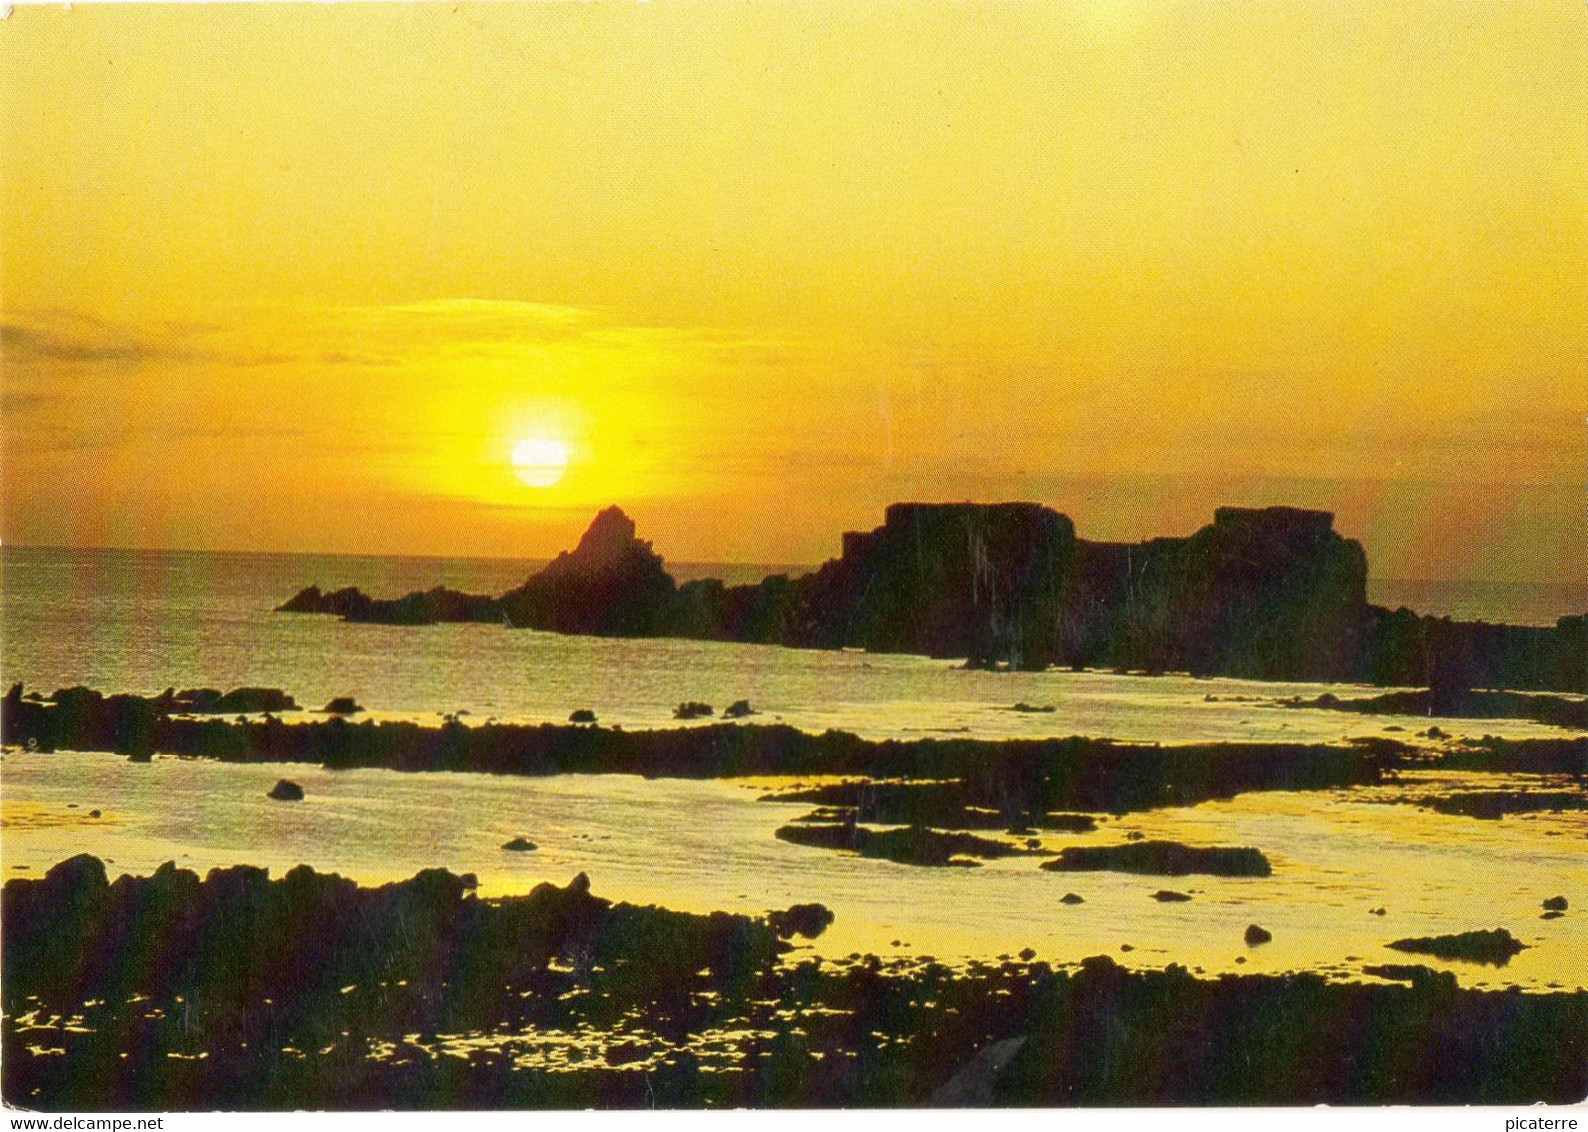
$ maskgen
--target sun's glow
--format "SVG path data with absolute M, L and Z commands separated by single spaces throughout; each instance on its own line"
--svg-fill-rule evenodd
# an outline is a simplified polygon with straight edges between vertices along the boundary
M 547 438 L 536 437 L 522 440 L 513 449 L 511 459 L 515 472 L 521 481 L 531 487 L 544 488 L 553 486 L 561 480 L 566 470 L 569 458 L 568 448 L 562 442 Z

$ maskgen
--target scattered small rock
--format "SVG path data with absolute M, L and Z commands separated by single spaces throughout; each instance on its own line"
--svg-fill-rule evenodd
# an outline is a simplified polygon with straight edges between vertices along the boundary
M 538 845 L 522 836 L 516 836 L 503 844 L 501 848 L 506 851 L 521 852 L 528 852 L 538 850 Z
M 1542 903 L 1542 907 L 1548 911 L 1565 912 L 1569 907 L 1567 899 L 1563 896 L 1557 896 L 1546 899 Z
M 1074 905 L 1081 904 L 1085 902 L 1084 898 L 1077 894 L 1070 892 L 1060 898 L 1060 903 L 1070 905 Z
M 1272 933 L 1258 925 L 1250 924 L 1245 931 L 1244 940 L 1250 946 L 1256 946 L 1272 941 Z
M 1369 914 L 1377 916 L 1385 916 L 1387 913 L 1386 908 L 1382 907 L 1370 909 Z
M 676 720 L 688 720 L 711 716 L 715 713 L 711 705 L 696 701 L 683 701 L 675 709 L 672 716 Z
M 1135 950 L 1134 946 L 1128 943 L 1123 943 L 1119 949 L 1123 952 L 1130 952 Z
M 289 780 L 280 779 L 268 793 L 268 797 L 280 801 L 299 801 L 304 799 L 304 792 L 301 786 Z
M 755 713 L 747 699 L 741 699 L 733 702 L 722 711 L 722 718 L 732 719 L 743 718 Z
M 1153 899 L 1162 902 L 1188 902 L 1192 900 L 1191 896 L 1187 894 L 1172 890 L 1160 890 L 1152 894 Z
M 96 809 L 89 811 L 88 816 L 95 819 L 102 817 L 102 813 L 99 809 Z
M 1551 910 L 1541 914 L 1540 919 L 1545 920 L 1552 920 L 1562 918 L 1566 913 L 1556 910 Z
M 1046 714 L 1055 712 L 1056 708 L 1051 705 L 1034 705 L 1021 701 L 1013 705 L 1009 710 L 1019 713 Z

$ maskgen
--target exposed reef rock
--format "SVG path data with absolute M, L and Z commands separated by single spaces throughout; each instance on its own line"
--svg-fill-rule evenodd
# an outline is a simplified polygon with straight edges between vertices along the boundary
M 1515 939 L 1510 932 L 1502 928 L 1437 936 L 1400 939 L 1384 945 L 1393 950 L 1432 955 L 1437 958 L 1448 960 L 1459 960 L 1501 966 L 1527 947 Z
M 307 762 L 334 768 L 365 767 L 525 774 L 624 773 L 685 778 L 738 777 L 768 774 L 859 775 L 894 781 L 854 782 L 775 795 L 775 799 L 850 810 L 860 821 L 954 829 L 1087 828 L 1093 814 L 1193 804 L 1257 789 L 1299 790 L 1378 783 L 1400 751 L 1294 744 L 1198 744 L 1172 747 L 1083 739 L 985 741 L 962 738 L 873 741 L 833 730 L 816 736 L 785 725 L 742 722 L 648 731 L 570 724 L 515 725 L 450 721 L 435 727 L 411 722 L 312 718 L 290 723 L 275 717 L 239 720 L 164 714 L 160 700 L 67 689 L 48 701 L 28 700 L 18 685 L 0 702 L 0 742 L 40 750 L 151 751 L 243 762 Z M 1514 759 L 1525 760 L 1525 746 L 1506 748 Z
M 1165 841 L 1142 841 L 1110 846 L 1065 847 L 1056 859 L 1043 864 L 1042 868 L 1055 871 L 1113 871 L 1152 875 L 1175 876 L 1202 874 L 1232 877 L 1268 877 L 1272 871 L 1269 861 L 1258 849 L 1243 847 L 1196 848 Z
M 781 840 L 810 847 L 852 851 L 863 857 L 878 858 L 905 864 L 935 867 L 971 867 L 977 863 L 973 858 L 988 859 L 1022 855 L 1047 855 L 1042 851 L 963 833 L 950 833 L 919 827 L 884 830 L 872 830 L 846 822 L 826 824 L 796 824 L 777 829 L 775 836 Z
M 887 508 L 881 528 L 843 534 L 841 555 L 800 578 L 774 575 L 755 585 L 729 586 L 712 578 L 677 585 L 650 544 L 636 537 L 635 523 L 616 506 L 600 512 L 578 544 L 515 589 L 495 598 L 438 588 L 387 601 L 347 588 L 326 593 L 311 585 L 277 608 L 282 612 L 331 614 L 352 620 L 416 625 L 447 621 L 500 622 L 512 627 L 612 636 L 669 636 L 920 654 L 962 660 L 971 668 L 1042 669 L 1053 665 L 1294 680 L 1351 680 L 1430 687 L 1450 695 L 1475 687 L 1588 692 L 1588 617 L 1565 617 L 1552 629 L 1461 623 L 1370 606 L 1366 600 L 1367 562 L 1360 544 L 1336 534 L 1330 513 L 1286 507 L 1216 509 L 1213 523 L 1184 538 L 1159 538 L 1132 545 L 1079 540 L 1070 519 L 1038 503 L 898 503 Z
M 1324 693 L 1312 699 L 1294 698 L 1282 701 L 1288 707 L 1322 709 L 1381 715 L 1403 715 L 1477 719 L 1527 719 L 1577 730 L 1588 730 L 1588 701 L 1555 696 L 1498 691 L 1473 691 L 1465 687 L 1441 687 L 1422 691 L 1394 692 L 1372 697 L 1342 699 L 1331 693 Z M 1431 740 L 1448 737 L 1441 729 L 1432 726 L 1423 734 Z

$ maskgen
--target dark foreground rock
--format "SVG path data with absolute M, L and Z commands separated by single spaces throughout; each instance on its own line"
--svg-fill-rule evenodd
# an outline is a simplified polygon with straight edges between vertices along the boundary
M 719 913 L 701 917 L 607 902 L 580 883 L 492 901 L 470 896 L 463 878 L 436 869 L 375 889 L 300 867 L 278 880 L 245 866 L 199 876 L 167 864 L 151 877 L 108 880 L 100 861 L 77 857 L 34 881 L 10 881 L 0 896 L 3 1017 L 0 1021 L 0 1090 L 9 1104 L 48 1112 L 207 1109 L 385 1109 L 917 1106 L 923 1104 L 1059 1105 L 1570 1104 L 1588 1092 L 1588 993 L 1524 994 L 1462 990 L 1447 976 L 1413 977 L 1410 985 L 1337 985 L 1314 976 L 1194 978 L 1184 967 L 1135 974 L 1100 955 L 1066 971 L 1029 961 L 955 969 L 927 960 L 789 961 L 771 922 Z
M 1272 871 L 1270 863 L 1259 849 L 1244 847 L 1197 848 L 1166 841 L 1141 841 L 1111 846 L 1065 847 L 1056 859 L 1042 864 L 1043 869 L 1055 871 L 1114 871 L 1140 874 L 1173 876 L 1204 874 L 1231 877 L 1268 877 Z
M 1507 930 L 1503 929 L 1479 930 L 1439 936 L 1400 939 L 1384 945 L 1395 950 L 1429 955 L 1446 960 L 1459 960 L 1501 966 L 1527 947 L 1515 939 Z

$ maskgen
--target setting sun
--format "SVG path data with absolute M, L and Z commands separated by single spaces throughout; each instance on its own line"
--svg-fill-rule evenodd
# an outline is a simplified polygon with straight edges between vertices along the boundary
M 539 488 L 551 487 L 558 483 L 565 473 L 569 457 L 567 447 L 560 441 L 544 438 L 529 438 L 518 443 L 512 453 L 511 460 L 517 476 L 528 486 Z

